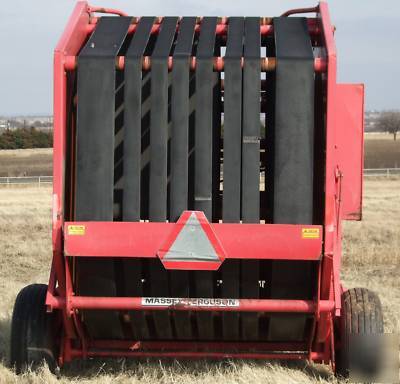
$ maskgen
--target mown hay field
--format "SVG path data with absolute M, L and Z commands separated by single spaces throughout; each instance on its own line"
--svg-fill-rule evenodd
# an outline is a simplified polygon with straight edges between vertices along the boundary
M 0 150 L 0 177 L 9 176 L 47 176 L 52 174 L 52 148 L 41 148 L 38 149 Z M 400 168 L 400 140 L 394 141 L 392 135 L 383 133 L 373 133 L 365 135 L 365 168 Z
M 8 368 L 10 323 L 12 308 L 16 295 L 23 286 L 35 282 L 47 282 L 51 258 L 51 189 L 47 187 L 2 187 L 0 192 L 0 383 L 137 383 L 222 383 L 333 383 L 337 381 L 326 367 L 301 363 L 282 364 L 250 361 L 225 361 L 221 362 L 203 361 L 194 362 L 159 360 L 143 361 L 139 363 L 122 360 L 111 361 L 107 360 L 75 364 L 63 370 L 59 381 L 44 368 L 38 373 L 31 373 L 18 377 Z M 364 209 L 364 220 L 360 222 L 346 222 L 344 228 L 344 239 L 343 280 L 347 287 L 363 286 L 377 291 L 380 295 L 383 305 L 385 317 L 385 331 L 390 332 L 399 332 L 400 302 L 400 286 L 398 277 L 400 273 L 400 178 L 388 179 L 367 179 L 365 186 Z

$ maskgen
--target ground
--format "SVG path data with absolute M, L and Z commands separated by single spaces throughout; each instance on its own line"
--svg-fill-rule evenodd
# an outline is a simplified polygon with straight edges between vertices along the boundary
M 153 360 L 147 363 L 128 363 L 123 360 L 86 363 L 82 366 L 73 366 L 63 371 L 63 378 L 58 381 L 45 369 L 36 374 L 29 374 L 18 378 L 7 367 L 9 348 L 10 320 L 16 294 L 25 284 L 47 281 L 51 257 L 51 189 L 47 187 L 1 187 L 0 192 L 0 341 L 0 383 L 24 382 L 29 383 L 112 383 L 152 383 L 156 382 L 169 383 L 263 383 L 332 383 L 337 381 L 325 367 L 297 363 L 287 366 L 262 362 L 175 362 Z M 364 220 L 360 222 L 346 222 L 344 228 L 344 241 L 343 280 L 347 287 L 363 286 L 377 291 L 382 301 L 385 315 L 385 331 L 400 331 L 400 292 L 398 278 L 400 271 L 400 178 L 386 179 L 367 179 L 365 186 L 364 209 Z

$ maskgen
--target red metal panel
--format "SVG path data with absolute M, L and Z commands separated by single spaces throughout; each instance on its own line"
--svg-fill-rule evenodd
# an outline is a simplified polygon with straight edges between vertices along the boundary
M 317 260 L 321 257 L 322 245 L 322 227 L 314 225 L 305 226 L 301 225 L 255 224 L 229 224 L 216 223 L 211 225 L 212 230 L 219 241 L 225 253 L 226 258 L 247 259 L 313 260 Z M 130 222 L 66 222 L 64 229 L 64 250 L 66 255 L 71 256 L 116 257 L 157 257 L 157 253 L 166 241 L 171 232 L 175 230 L 176 223 L 167 223 L 145 222 L 140 223 Z M 80 234 L 74 234 L 76 226 L 84 228 Z M 313 237 L 307 236 L 304 231 L 309 230 L 314 233 Z
M 337 158 L 338 167 L 342 175 L 341 188 L 341 218 L 348 220 L 361 220 L 362 204 L 363 162 L 363 142 L 364 120 L 363 112 L 364 100 L 364 88 L 363 84 L 337 84 L 336 114 L 336 127 L 338 132 L 336 136 Z

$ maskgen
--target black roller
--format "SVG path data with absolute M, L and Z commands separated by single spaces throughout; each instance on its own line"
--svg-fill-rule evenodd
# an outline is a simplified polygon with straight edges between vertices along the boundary
M 274 146 L 274 157 L 273 216 L 273 223 L 288 224 L 313 224 L 313 218 L 314 120 L 314 57 L 308 30 L 306 18 L 274 18 L 275 44 L 277 65 L 276 70 Z M 271 296 L 278 299 L 307 298 L 312 290 L 311 285 L 313 281 L 310 263 L 301 263 L 274 261 L 272 265 L 271 282 Z M 290 340 L 300 340 L 304 338 L 306 316 L 286 317 L 278 316 L 271 319 L 269 329 L 269 339 L 276 340 L 285 337 Z
M 239 223 L 241 216 L 241 156 L 242 148 L 241 144 L 242 138 L 242 73 L 241 60 L 243 53 L 244 17 L 232 17 L 229 20 L 225 60 L 224 99 L 223 167 L 223 221 L 229 223 Z M 222 296 L 230 298 L 239 298 L 240 282 L 240 262 L 231 261 L 222 265 Z M 227 340 L 239 340 L 239 313 L 223 313 L 223 337 Z
M 78 77 L 77 96 L 78 100 L 76 130 L 76 164 L 75 221 L 113 221 L 114 183 L 114 150 L 116 79 L 115 59 L 125 39 L 131 21 L 131 17 L 101 17 L 98 22 L 92 35 L 78 56 Z M 107 296 L 115 296 L 117 291 L 114 264 L 110 259 L 94 260 L 78 260 L 76 267 L 76 282 L 78 294 L 90 296 L 102 295 Z M 118 312 L 108 311 L 84 311 L 85 324 L 90 336 L 96 338 L 122 338 L 122 331 Z

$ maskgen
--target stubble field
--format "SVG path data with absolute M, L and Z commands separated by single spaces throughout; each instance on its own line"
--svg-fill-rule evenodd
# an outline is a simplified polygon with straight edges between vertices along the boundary
M 121 360 L 88 362 L 82 365 L 74 365 L 63 370 L 62 379 L 58 380 L 45 369 L 38 373 L 30 373 L 18 378 L 8 367 L 10 322 L 15 296 L 22 287 L 33 282 L 47 282 L 51 258 L 51 242 L 50 237 L 51 221 L 51 189 L 34 187 L 20 188 L 5 188 L 0 189 L 0 383 L 98 383 L 102 384 L 111 383 L 211 383 L 333 383 L 337 381 L 324 366 L 310 366 L 304 363 L 292 363 L 288 365 L 262 362 L 233 361 L 213 362 L 208 361 L 190 362 L 177 362 L 152 360 L 138 363 Z M 398 277 L 400 273 L 400 178 L 395 179 L 370 179 L 365 182 L 364 216 L 363 222 L 346 222 L 344 229 L 344 239 L 343 280 L 347 287 L 363 286 L 377 291 L 382 299 L 385 317 L 385 330 L 399 332 L 400 302 L 400 290 Z

